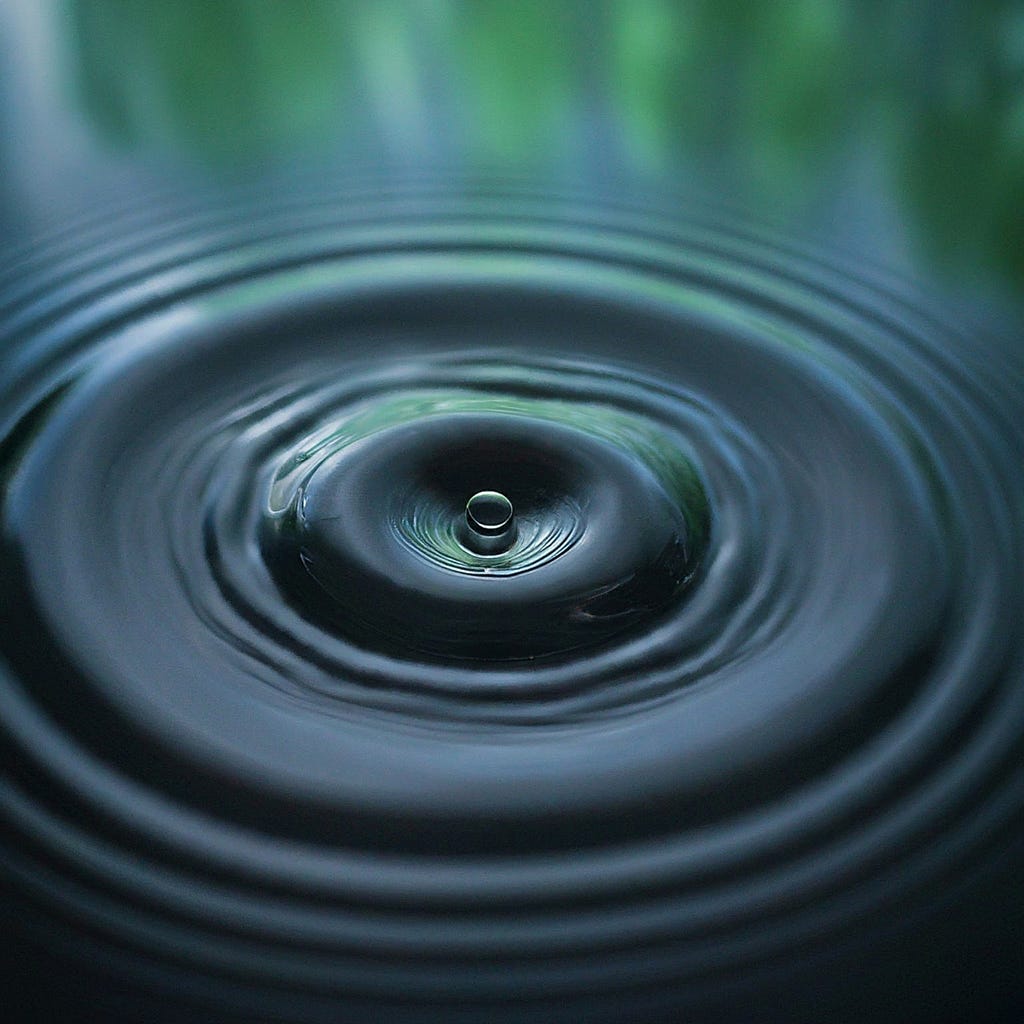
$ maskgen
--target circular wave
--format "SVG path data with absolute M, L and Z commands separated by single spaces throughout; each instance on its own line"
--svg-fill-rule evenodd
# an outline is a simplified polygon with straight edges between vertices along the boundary
M 447 367 L 451 377 L 489 390 L 410 391 L 400 396 L 389 395 L 393 376 L 373 385 L 368 410 L 348 410 L 335 388 L 323 398 L 330 420 L 288 456 L 272 486 L 265 528 L 267 556 L 292 599 L 342 637 L 355 634 L 400 656 L 427 653 L 475 660 L 481 668 L 521 658 L 541 658 L 607 639 L 668 603 L 694 574 L 688 532 L 704 538 L 708 509 L 698 478 L 676 443 L 635 417 L 571 398 L 536 400 L 515 395 L 527 366 L 500 371 L 463 363 Z M 514 531 L 506 545 L 492 551 L 479 548 L 466 515 L 467 501 L 475 494 L 494 493 L 509 504 Z M 529 370 L 529 389 L 557 388 L 558 371 Z M 484 481 L 497 482 L 510 497 L 480 488 Z
M 4 768 L 0 867 L 14 918 L 44 955 L 132 981 L 131 1009 L 168 1019 L 409 1020 L 812 1019 L 908 1020 L 908 1002 L 942 989 L 935 934 L 951 949 L 976 918 L 980 888 L 1019 862 L 1022 724 L 1020 379 L 982 362 L 961 335 L 912 297 L 751 233 L 524 196 L 400 196 L 377 202 L 267 205 L 244 220 L 228 207 L 149 229 L 5 280 L 2 413 L 3 545 L 0 705 Z M 466 534 L 466 500 L 491 489 L 509 496 L 516 528 L 504 550 L 478 551 Z M 877 949 L 916 950 L 914 983 L 873 963 Z

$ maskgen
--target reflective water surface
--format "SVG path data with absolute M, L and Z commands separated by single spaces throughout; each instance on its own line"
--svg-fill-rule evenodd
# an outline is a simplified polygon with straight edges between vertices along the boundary
M 1024 375 L 1021 362 L 1024 151 L 1024 21 L 1015 5 L 607 3 L 152 4 L 24 2 L 0 10 L 0 210 L 6 247 L 0 265 L 0 867 L 12 1020 L 209 1021 L 1004 1021 L 1020 1016 L 1024 709 Z

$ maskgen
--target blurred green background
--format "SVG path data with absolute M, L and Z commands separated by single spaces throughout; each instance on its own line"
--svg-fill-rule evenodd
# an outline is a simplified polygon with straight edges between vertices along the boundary
M 693 187 L 752 210 L 774 223 L 807 229 L 955 288 L 1019 294 L 1024 286 L 1024 2 L 847 2 L 829 0 L 753 3 L 740 0 L 367 0 L 8 0 L 2 16 L 4 202 L 10 216 L 30 210 L 40 191 L 85 196 L 89 182 L 167 175 L 270 174 L 300 166 L 370 166 L 389 173 L 439 167 L 458 181 L 495 172 L 526 176 L 550 186 L 600 186 L 632 199 L 647 189 Z

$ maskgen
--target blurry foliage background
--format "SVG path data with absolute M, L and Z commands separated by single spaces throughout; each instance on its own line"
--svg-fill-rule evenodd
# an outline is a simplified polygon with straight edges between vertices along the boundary
M 358 162 L 386 168 L 444 167 L 456 177 L 494 170 L 537 177 L 552 184 L 614 184 L 626 194 L 653 185 L 694 185 L 787 222 L 828 221 L 860 249 L 901 258 L 968 285 L 996 281 L 1019 296 L 1024 284 L 1024 4 L 1017 0 L 943 0 L 939 2 L 810 0 L 753 3 L 744 0 L 375 0 L 9 0 L 22 10 L 8 24 L 7 54 L 38 74 L 20 51 L 18 34 L 34 23 L 56 84 L 50 97 L 79 134 L 78 147 L 115 162 L 126 156 L 163 168 L 203 168 L 210 174 L 307 162 Z M 7 84 L 8 103 L 19 103 L 17 88 Z

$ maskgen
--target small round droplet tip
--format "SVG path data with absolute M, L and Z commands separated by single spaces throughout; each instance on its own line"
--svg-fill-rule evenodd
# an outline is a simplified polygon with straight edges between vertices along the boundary
M 506 530 L 511 525 L 514 513 L 513 507 L 507 496 L 495 491 L 480 491 L 469 499 L 466 506 L 466 516 L 468 525 L 476 532 L 490 536 Z
M 497 554 L 509 550 L 516 538 L 516 529 L 513 504 L 506 496 L 496 491 L 480 491 L 471 496 L 466 505 L 466 523 L 468 527 L 465 544 L 479 554 Z

